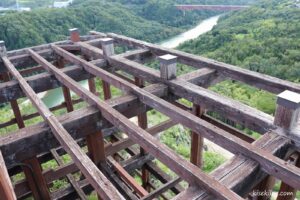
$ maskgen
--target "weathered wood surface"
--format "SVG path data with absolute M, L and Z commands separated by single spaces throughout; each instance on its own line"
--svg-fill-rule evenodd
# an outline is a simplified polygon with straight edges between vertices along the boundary
M 181 181 L 181 179 L 179 178 L 177 178 L 173 180 L 165 184 L 164 184 L 158 188 L 154 190 L 146 196 L 141 199 L 143 200 L 151 200 L 157 197 L 168 190 L 173 187 Z
M 97 68 L 90 64 L 63 50 L 54 47 L 55 52 L 76 64 L 80 64 L 88 71 L 93 74 L 102 78 L 106 78 L 114 86 L 126 91 L 129 91 L 137 95 L 142 102 L 168 116 L 178 122 L 198 133 L 210 140 L 235 154 L 241 153 L 246 156 L 256 161 L 270 174 L 282 180 L 287 181 L 296 188 L 300 188 L 300 169 L 292 165 L 286 163 L 282 160 L 275 157 L 268 152 L 254 147 L 250 144 L 232 135 L 225 131 L 215 127 L 208 123 L 196 117 L 190 113 L 177 108 L 177 107 L 161 99 L 156 96 L 146 92 L 139 88 L 127 82 L 125 82 L 101 69 Z M 275 126 L 269 121 L 273 119 L 271 116 L 252 108 L 228 99 L 227 101 L 229 109 L 227 114 L 234 111 L 238 105 L 244 108 L 243 109 L 239 108 L 236 112 L 241 119 L 241 113 L 246 116 L 250 116 L 255 119 L 254 123 L 258 126 L 257 116 L 252 114 L 259 114 L 260 122 L 264 123 L 264 128 L 266 127 L 270 128 Z M 147 71 L 152 71 L 151 69 L 141 66 L 137 63 L 117 57 L 108 57 L 109 64 L 113 60 L 114 63 L 118 62 L 120 66 L 125 64 L 123 63 L 126 62 L 125 66 L 132 69 L 133 64 L 141 68 L 135 70 L 145 74 L 159 80 L 162 81 Z M 201 96 L 201 98 L 195 98 L 193 102 L 196 103 L 195 100 L 200 99 L 203 101 L 207 96 L 214 96 L 207 102 L 214 102 L 216 107 L 216 102 L 218 102 L 222 105 L 227 104 L 223 97 L 217 98 L 217 95 L 210 91 L 206 91 L 206 95 Z M 177 79 L 163 82 L 167 84 L 177 82 L 176 86 L 176 91 L 185 84 L 189 84 L 185 81 Z M 190 93 L 194 92 L 198 93 L 207 89 L 201 88 L 195 91 L 190 89 Z M 78 43 L 82 47 L 89 48 L 90 45 L 82 43 Z M 188 90 L 185 87 L 181 92 Z M 248 122 L 252 119 L 248 117 Z M 261 116 L 267 117 L 267 120 Z M 191 87 L 195 87 L 192 83 Z M 292 176 L 294 180 L 290 180 Z
M 115 56 L 108 59 L 109 64 L 141 78 L 148 81 L 149 80 L 153 82 L 160 82 L 165 84 L 169 87 L 170 91 L 176 95 L 187 99 L 207 109 L 218 112 L 222 115 L 226 115 L 226 117 L 243 125 L 249 128 L 257 131 L 261 133 L 265 133 L 269 129 L 274 127 L 273 122 L 273 117 L 267 114 L 249 106 L 243 104 L 235 100 L 225 97 L 207 89 L 185 81 L 178 78 L 170 81 L 163 81 L 160 77 L 158 70 L 151 69 L 143 65 L 118 56 Z M 85 45 L 87 48 L 89 47 Z
M 56 88 L 61 86 L 60 82 L 58 81 L 52 76 L 48 73 L 42 73 L 37 75 L 35 75 L 24 79 L 28 82 L 28 83 L 33 89 L 36 93 L 44 92 L 45 91 Z M 17 82 L 13 80 L 14 81 L 9 81 L 4 83 L 0 83 L 0 103 L 2 103 L 17 99 L 26 96 L 20 87 L 19 87 Z M 61 70 L 77 81 L 85 80 L 89 78 L 94 77 L 88 73 L 84 71 L 78 66 L 71 66 L 69 67 Z M 106 66 L 106 62 L 102 60 L 94 60 L 96 61 L 91 61 L 95 64 L 100 67 Z
M 141 197 L 149 195 L 148 194 L 148 193 L 143 187 L 139 185 L 136 181 L 121 165 L 115 160 L 111 157 L 108 157 L 109 162 L 113 165 L 113 167 L 122 179 L 133 188 L 136 193 Z
M 32 195 L 34 199 L 39 200 L 50 200 L 50 195 L 48 186 L 42 172 L 43 172 L 42 169 L 41 165 L 36 157 L 34 157 L 23 161 L 24 165 L 23 166 L 24 173 L 28 184 L 31 191 L 32 191 Z
M 231 189 L 242 196 L 247 195 L 251 191 L 253 187 L 265 178 L 268 174 L 260 167 L 258 163 L 241 155 L 237 155 L 230 160 L 219 167 L 211 173 L 212 176 Z M 284 136 L 280 136 L 272 132 L 269 132 L 253 143 L 253 146 L 257 148 L 263 149 L 283 159 L 290 145 L 290 140 Z M 189 188 L 184 192 L 179 195 L 175 198 L 176 200 L 185 199 L 202 199 L 204 200 L 213 199 L 215 198 L 205 191 L 198 188 Z
M 19 84 L 23 91 L 37 109 L 41 115 L 50 127 L 52 131 L 56 138 L 64 148 L 70 155 L 78 167 L 98 193 L 102 198 L 107 199 L 123 199 L 123 197 L 118 193 L 114 187 L 100 171 L 92 162 L 84 152 L 80 148 L 75 141 L 64 128 L 53 114 L 49 110 L 45 105 L 38 97 L 37 95 L 26 81 L 11 63 L 7 57 L 2 57 L 3 62 L 12 75 L 16 78 Z M 35 58 L 34 55 L 35 53 L 29 49 L 29 53 Z M 53 67 L 57 69 L 54 65 Z
M 75 179 L 72 174 L 66 174 L 66 176 L 69 182 L 76 191 L 81 200 L 86 200 L 88 199 L 84 192 L 81 189 L 78 183 Z M 52 154 L 59 166 L 63 166 L 64 164 L 63 160 L 60 157 L 56 151 L 57 150 L 51 150 L 51 152 Z
M 1 198 L 3 198 L 7 200 L 16 200 L 16 196 L 9 176 L 8 173 L 3 157 L 1 151 L 0 152 L 0 192 Z
M 51 133 L 51 130 L 43 123 L 31 126 L 13 133 L 8 136 L 2 136 L 0 142 L 0 148 L 3 152 L 3 154 L 9 167 L 14 164 L 14 163 L 41 153 L 53 148 L 58 147 L 58 143 Z M 109 128 L 110 126 L 100 115 L 99 110 L 89 107 L 64 115 L 58 118 L 65 128 L 71 133 L 73 138 L 78 139 L 105 128 Z M 107 103 L 130 118 L 140 113 L 146 109 L 141 105 L 135 95 L 127 95 L 106 101 Z M 155 84 L 150 86 L 145 87 L 144 90 L 154 94 L 154 95 L 164 97 L 167 93 L 167 87 Z M 151 133 L 162 131 L 176 124 L 176 121 L 166 122 L 166 125 L 152 127 L 148 131 Z M 185 76 L 187 81 L 201 80 L 201 77 L 207 78 L 206 72 L 202 74 L 197 72 L 197 76 Z M 23 145 L 30 139 L 30 149 Z M 114 146 L 118 150 L 123 148 L 122 144 Z M 100 125 L 94 126 L 100 120 Z M 132 145 L 135 143 L 131 141 L 127 141 Z
M 42 58 L 40 58 L 40 64 L 55 74 L 56 78 L 70 88 L 84 99 L 90 104 L 98 107 L 105 118 L 121 130 L 127 133 L 129 137 L 150 153 L 159 159 L 174 171 L 182 176 L 182 178 L 191 183 L 196 183 L 205 188 L 220 198 L 225 199 L 239 199 L 241 198 L 222 185 L 199 170 L 196 167 L 180 157 L 165 145 L 160 143 L 159 141 L 144 130 L 134 124 L 127 118 L 108 105 L 104 102 L 100 102 L 98 98 L 93 95 L 57 69 L 52 67 L 51 64 Z M 96 75 L 107 82 L 125 91 L 132 91 L 133 87 L 135 91 L 145 91 L 134 85 L 128 85 L 128 82 L 124 81 L 116 76 L 109 73 L 102 69 L 98 68 L 92 64 L 90 64 L 86 61 L 73 55 L 58 47 L 53 45 L 53 48 L 56 53 L 69 61 L 82 66 L 87 71 Z M 152 97 L 151 93 L 149 93 L 148 98 Z M 210 186 L 214 185 L 213 188 Z
M 195 67 L 200 68 L 206 67 L 217 70 L 225 76 L 238 81 L 244 82 L 251 85 L 277 94 L 286 90 L 288 90 L 300 93 L 300 85 L 298 84 L 287 81 L 266 75 L 255 72 L 231 65 L 220 62 L 199 56 L 172 49 L 164 48 L 158 45 L 152 44 L 131 38 L 111 33 L 106 36 L 113 38 L 116 42 L 130 46 L 132 46 L 149 49 L 150 50 L 158 55 L 169 54 L 174 55 L 178 57 L 179 62 Z M 92 34 L 97 34 L 97 32 L 92 32 Z

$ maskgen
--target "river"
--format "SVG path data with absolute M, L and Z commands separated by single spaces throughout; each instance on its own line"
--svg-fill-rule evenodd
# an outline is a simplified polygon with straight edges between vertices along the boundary
M 215 16 L 202 21 L 193 28 L 185 32 L 171 38 L 163 41 L 159 44 L 164 47 L 169 48 L 175 48 L 180 44 L 188 40 L 194 39 L 203 34 L 211 30 L 217 23 L 220 16 Z M 48 92 L 41 95 L 43 101 L 48 107 L 52 107 L 61 104 L 64 100 L 64 99 L 61 88 L 57 88 L 49 91 Z M 84 81 L 80 83 L 86 88 L 88 87 L 87 81 Z

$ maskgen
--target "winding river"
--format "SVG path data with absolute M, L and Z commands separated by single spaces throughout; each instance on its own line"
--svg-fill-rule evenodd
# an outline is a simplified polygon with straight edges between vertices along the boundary
M 188 40 L 194 39 L 203 34 L 211 30 L 217 23 L 220 16 L 215 16 L 202 21 L 193 28 L 185 32 L 166 40 L 159 43 L 162 46 L 168 48 L 175 48 L 180 44 Z M 64 101 L 64 99 L 61 88 L 57 88 L 49 91 L 43 95 L 42 99 L 44 102 L 48 107 L 52 107 L 56 106 L 60 104 Z M 87 81 L 84 81 L 80 83 L 86 88 L 88 87 Z

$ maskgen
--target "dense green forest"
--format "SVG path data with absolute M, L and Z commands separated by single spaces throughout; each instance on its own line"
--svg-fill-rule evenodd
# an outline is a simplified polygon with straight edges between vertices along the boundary
M 186 51 L 199 54 L 203 54 L 211 58 L 243 67 L 255 71 L 275 76 L 284 79 L 299 82 L 300 72 L 300 9 L 295 6 L 295 0 L 274 0 L 272 1 L 263 1 L 249 9 L 223 16 L 215 28 L 209 33 L 202 36 L 195 40 L 183 44 L 180 48 Z
M 174 5 L 170 1 L 166 7 L 164 3 L 157 2 L 158 5 L 162 5 L 160 10 L 151 14 L 151 19 L 146 18 L 141 10 L 147 9 L 148 3 L 133 6 L 137 9 L 133 9 L 131 6 L 121 2 L 109 2 L 94 0 L 84 1 L 76 0 L 71 7 L 63 9 L 43 8 L 35 10 L 31 12 L 16 13 L 9 13 L 0 17 L 0 38 L 5 41 L 9 49 L 13 49 L 65 39 L 68 34 L 68 29 L 72 27 L 78 27 L 84 35 L 90 30 L 96 30 L 106 32 L 114 32 L 153 42 L 161 40 L 181 32 L 187 27 L 192 25 L 198 21 L 214 14 L 215 13 L 209 13 L 191 12 L 184 16 L 181 11 L 172 12 L 176 17 L 177 21 L 167 18 L 170 14 L 166 14 L 166 18 L 161 18 L 164 14 L 169 12 L 168 9 Z M 173 23 L 168 23 L 170 21 Z
M 167 0 L 162 1 L 154 0 L 135 0 L 131 1 L 123 0 L 106 1 L 92 0 L 75 0 L 70 7 L 62 9 L 44 8 L 48 3 L 49 6 L 49 0 L 38 1 L 36 0 L 29 0 L 20 5 L 38 7 L 39 4 L 43 8 L 35 9 L 31 12 L 22 12 L 24 13 L 12 12 L 0 17 L 0 38 L 5 41 L 9 49 L 15 49 L 65 39 L 69 28 L 78 27 L 84 35 L 90 30 L 96 30 L 106 32 L 114 32 L 141 39 L 153 42 L 157 42 L 161 40 L 177 34 L 187 28 L 197 23 L 201 20 L 220 13 L 220 12 L 205 11 L 201 12 L 197 11 L 183 13 L 175 8 L 173 4 L 180 3 L 192 3 L 194 2 L 203 3 L 207 1 L 180 0 L 175 1 Z M 229 3 L 239 4 L 246 4 L 254 0 L 233 0 Z M 213 0 L 208 2 L 214 4 L 223 3 L 229 4 L 228 1 L 220 0 Z
M 299 83 L 300 71 L 300 9 L 297 8 L 294 0 L 269 0 L 267 1 L 261 1 L 254 6 L 248 9 L 224 15 L 219 21 L 218 25 L 214 27 L 212 31 L 194 40 L 182 44 L 179 49 L 192 53 L 198 54 L 255 71 Z M 231 81 L 219 84 L 212 89 L 223 94 L 239 100 L 245 103 L 258 108 L 268 113 L 273 114 L 275 109 L 275 96 L 264 91 L 253 88 Z

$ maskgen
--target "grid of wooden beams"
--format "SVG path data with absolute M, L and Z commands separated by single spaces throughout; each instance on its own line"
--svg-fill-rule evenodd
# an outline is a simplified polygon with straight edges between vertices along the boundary
M 299 117 L 300 97 L 296 92 L 300 93 L 299 85 L 215 61 L 115 34 L 107 34 L 92 32 L 90 36 L 81 37 L 75 28 L 71 32 L 71 40 L 7 53 L 2 41 L 0 46 L 1 56 L 0 70 L 4 83 L 0 83 L 0 103 L 10 102 L 16 118 L 1 125 L 3 127 L 17 123 L 20 130 L 12 134 L 1 138 L 0 147 L 9 170 L 14 175 L 21 170 L 15 165 L 22 160 L 27 181 L 16 184 L 15 189 L 18 198 L 23 198 L 31 191 L 35 199 L 63 198 L 76 196 L 86 200 L 86 191 L 96 190 L 100 199 L 152 199 L 160 196 L 165 199 L 164 191 L 170 190 L 178 194 L 175 199 L 243 199 L 260 183 L 262 189 L 270 190 L 274 185 L 261 181 L 276 178 L 282 181 L 281 191 L 292 191 L 292 199 L 300 186 L 300 174 L 298 154 L 294 153 L 285 161 L 294 144 L 300 144 L 290 134 L 299 134 L 295 129 L 298 125 Z M 215 93 L 205 88 L 226 78 L 234 79 L 277 94 L 279 93 L 276 113 L 274 117 L 238 102 Z M 192 130 L 191 162 L 182 158 L 153 136 L 179 123 Z M 210 174 L 206 174 L 201 170 L 203 137 L 234 153 L 235 157 Z M 24 128 L 24 121 L 31 118 L 21 115 L 16 99 L 27 96 L 38 111 L 30 116 L 42 115 L 45 123 Z M 50 109 L 38 98 L 37 93 L 62 86 L 65 100 L 63 105 Z M 264 135 L 256 141 L 242 132 L 219 121 L 206 114 L 205 110 L 216 113 Z M 171 118 L 156 126 L 147 128 L 146 110 L 154 109 Z M 175 179 L 165 179 L 161 172 L 150 163 L 154 156 L 179 176 Z M 49 194 L 48 183 L 65 176 L 70 184 L 67 189 Z M 41 169 L 40 160 L 46 160 L 55 159 L 60 167 L 54 171 L 45 172 Z M 176 78 L 176 62 L 200 69 Z M 111 135 L 117 130 L 129 135 L 126 139 L 118 139 L 113 143 L 105 144 L 104 136 Z M 101 78 L 105 102 L 98 98 L 94 77 Z M 164 183 L 161 187 L 152 189 L 153 185 L 149 180 L 149 173 L 155 175 Z M 157 58 L 160 62 L 160 71 L 148 67 L 142 63 Z M 137 49 L 116 55 L 114 49 L 115 44 Z M 110 86 L 118 88 L 127 94 L 112 100 Z M 133 157 L 122 165 L 118 160 L 123 158 L 118 152 L 125 149 Z M 49 111 L 65 107 L 69 113 L 57 118 Z M 130 174 L 139 167 L 143 184 L 139 185 Z M 74 111 L 74 103 L 86 101 L 91 107 Z M 11 185 L 2 185 L 3 193 L 13 199 L 15 194 L 11 192 Z M 69 154 L 73 161 L 65 165 L 60 157 L 61 152 Z M 176 101 L 181 98 L 187 99 L 194 104 L 194 110 Z M 88 148 L 88 155 L 84 153 L 76 139 L 84 140 Z M 89 91 L 81 86 L 77 81 L 89 79 Z M 191 186 L 184 191 L 178 184 L 183 180 Z M 72 174 L 79 171 L 84 175 L 78 182 Z M 43 70 L 47 72 L 27 77 L 21 76 Z M 75 101 L 71 99 L 70 90 L 81 98 Z M 128 119 L 138 115 L 138 126 Z M 132 147 L 136 143 L 141 147 L 139 154 Z M 118 73 L 118 70 L 131 75 L 134 80 Z M 5 174 L 5 169 L 1 163 L 1 174 Z M 30 146 L 24 146 L 24 141 L 30 141 Z M 6 180 L 1 176 L 0 184 Z M 106 135 L 104 129 L 110 129 Z M 25 66 L 33 66 L 24 70 Z

